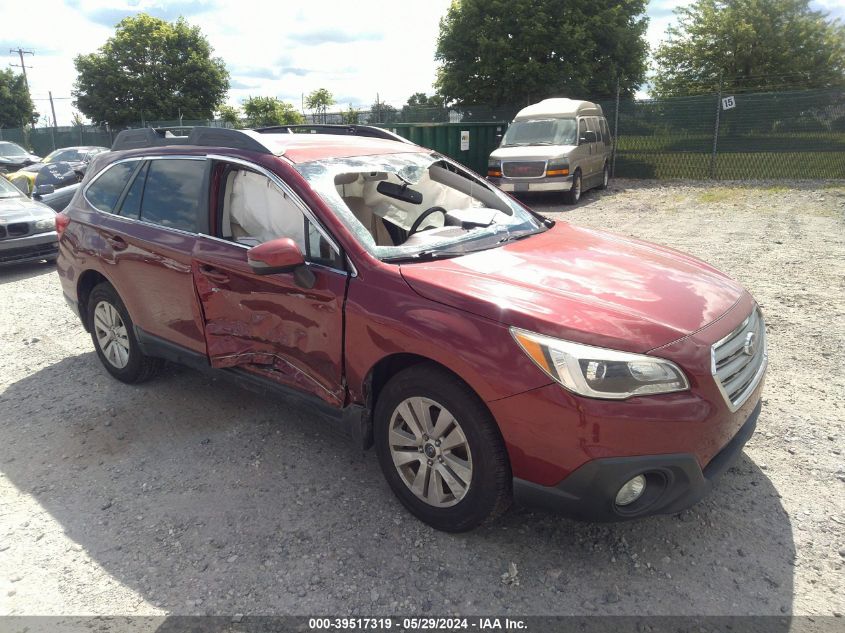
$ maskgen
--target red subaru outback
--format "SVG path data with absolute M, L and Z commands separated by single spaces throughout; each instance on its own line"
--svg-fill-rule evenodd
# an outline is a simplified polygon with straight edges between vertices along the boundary
M 589 520 L 617 520 L 678 511 L 700 499 L 737 455 L 756 426 L 767 359 L 763 318 L 753 298 L 738 284 L 705 263 L 666 248 L 545 219 L 441 154 L 402 142 L 354 135 L 304 134 L 195 128 L 189 136 L 174 138 L 149 129 L 121 132 L 112 152 L 98 156 L 69 207 L 56 219 L 60 239 L 58 269 L 67 302 L 81 319 L 106 370 L 119 380 L 133 384 L 151 378 L 166 360 L 223 372 L 259 390 L 279 391 L 316 403 L 366 447 L 374 443 L 385 478 L 399 499 L 414 515 L 441 530 L 464 531 L 506 510 L 515 494 Z

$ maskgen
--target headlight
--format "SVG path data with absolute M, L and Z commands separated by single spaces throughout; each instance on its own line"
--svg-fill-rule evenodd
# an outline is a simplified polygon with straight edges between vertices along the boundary
M 515 328 L 510 328 L 511 334 L 526 354 L 549 376 L 568 390 L 587 397 L 611 399 L 624 399 L 634 396 L 674 392 L 689 389 L 689 383 L 682 370 L 670 361 L 649 356 L 590 346 L 544 336 Z
M 55 230 L 55 217 L 50 217 L 46 218 L 39 219 L 34 222 L 34 232 L 39 233 L 51 231 Z
M 488 161 L 488 176 L 497 177 L 502 177 L 502 164 L 501 160 L 494 159 L 490 158 Z
M 562 158 L 559 158 L 548 161 L 547 166 L 546 176 L 565 176 L 569 175 L 569 166 L 568 159 Z

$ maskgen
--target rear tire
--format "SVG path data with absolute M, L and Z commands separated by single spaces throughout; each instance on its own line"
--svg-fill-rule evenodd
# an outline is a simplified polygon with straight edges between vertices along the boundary
M 132 321 L 125 306 L 113 287 L 107 283 L 101 283 L 92 290 L 87 300 L 87 317 L 93 343 L 98 356 L 107 371 L 116 379 L 129 384 L 137 384 L 149 380 L 159 372 L 163 365 L 163 360 L 144 355 L 136 338 Z
M 510 506 L 512 498 L 512 476 L 507 453 L 495 422 L 485 405 L 467 385 L 447 371 L 431 363 L 424 363 L 405 369 L 393 377 L 382 390 L 376 403 L 374 419 L 375 443 L 380 465 L 390 487 L 407 509 L 419 519 L 437 529 L 449 532 L 467 531 L 502 514 Z
M 564 200 L 568 204 L 575 204 L 580 200 L 582 192 L 582 179 L 580 170 L 576 170 L 573 176 L 573 182 L 570 190 L 566 192 Z
M 609 168 L 607 163 L 605 163 L 603 168 L 602 181 L 600 185 L 597 188 L 601 190 L 606 190 L 609 182 Z

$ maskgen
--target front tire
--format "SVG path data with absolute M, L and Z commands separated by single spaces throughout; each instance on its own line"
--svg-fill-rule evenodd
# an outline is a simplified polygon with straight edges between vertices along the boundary
M 582 192 L 582 179 L 580 170 L 576 170 L 573 176 L 573 182 L 570 190 L 565 195 L 565 200 L 567 204 L 575 204 L 580 200 Z
M 449 532 L 467 531 L 502 514 L 510 505 L 512 497 L 512 476 L 505 447 L 495 422 L 484 404 L 468 386 L 447 371 L 433 364 L 423 363 L 402 371 L 392 378 L 382 390 L 375 407 L 375 443 L 380 465 L 390 487 L 407 509 L 419 519 L 437 529 Z
M 122 301 L 112 286 L 107 283 L 101 283 L 93 289 L 87 301 L 89 327 L 96 352 L 103 365 L 112 376 L 125 383 L 136 384 L 149 380 L 159 372 L 163 364 L 162 360 L 144 355 L 136 338 L 132 321 Z

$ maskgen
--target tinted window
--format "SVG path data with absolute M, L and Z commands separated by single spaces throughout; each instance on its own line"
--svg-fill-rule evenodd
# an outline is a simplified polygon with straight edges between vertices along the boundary
M 110 167 L 95 180 L 88 188 L 85 195 L 91 205 L 101 211 L 112 212 L 120 197 L 130 177 L 137 165 L 137 161 L 130 161 L 116 164 Z
M 198 212 L 203 193 L 206 160 L 167 159 L 150 161 L 141 206 L 141 220 L 168 227 L 193 232 L 198 232 Z
M 585 136 L 585 132 L 587 131 L 587 127 L 586 123 L 584 119 L 580 119 L 579 122 L 578 130 L 579 140 Z
M 120 209 L 119 214 L 123 216 L 135 219 L 139 218 L 141 205 L 144 189 L 146 176 L 149 163 L 142 166 L 130 187 L 125 197 Z

